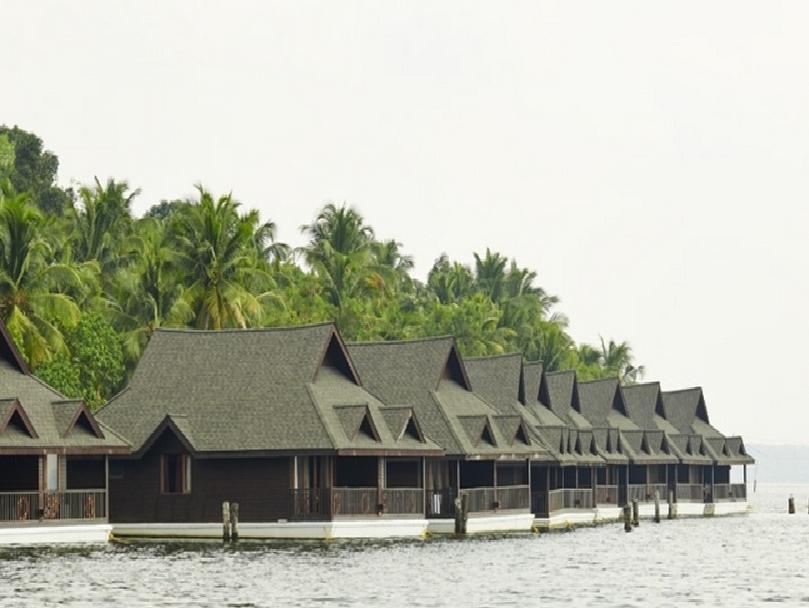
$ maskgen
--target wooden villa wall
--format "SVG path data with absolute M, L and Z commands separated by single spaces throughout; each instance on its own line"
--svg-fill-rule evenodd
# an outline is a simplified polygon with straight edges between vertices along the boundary
M 173 434 L 167 430 L 142 459 L 111 461 L 110 490 L 110 520 L 115 523 L 200 523 L 221 521 L 222 502 L 226 500 L 240 503 L 240 521 L 249 522 L 272 522 L 289 516 L 290 498 L 290 458 L 193 459 L 191 466 L 191 494 L 162 494 L 160 484 L 160 458 L 162 454 L 185 453 L 183 447 Z

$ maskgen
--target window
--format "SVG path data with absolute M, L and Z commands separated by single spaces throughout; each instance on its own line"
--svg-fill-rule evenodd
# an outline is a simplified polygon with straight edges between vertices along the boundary
M 163 454 L 161 462 L 161 492 L 165 494 L 189 494 L 191 490 L 191 460 L 189 456 L 184 454 Z

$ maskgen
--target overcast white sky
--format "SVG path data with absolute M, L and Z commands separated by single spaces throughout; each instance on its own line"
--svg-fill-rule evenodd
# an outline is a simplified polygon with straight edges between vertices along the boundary
M 198 180 L 217 192 L 229 190 L 279 224 L 281 240 L 301 244 L 298 228 L 326 201 L 346 201 L 357 207 L 382 237 L 402 240 L 422 277 L 442 250 L 466 262 L 488 245 L 539 271 L 541 284 L 561 297 L 575 339 L 596 342 L 599 335 L 629 340 L 649 375 L 669 389 L 702 384 L 712 420 L 726 433 L 743 433 L 748 441 L 809 443 L 807 376 L 809 289 L 809 1 L 734 1 L 384 2 L 34 2 L 5 0 L 0 7 L 2 29 L 0 122 L 35 131 L 61 159 L 61 183 L 115 176 L 143 189 L 137 212 L 162 199 L 189 195 Z

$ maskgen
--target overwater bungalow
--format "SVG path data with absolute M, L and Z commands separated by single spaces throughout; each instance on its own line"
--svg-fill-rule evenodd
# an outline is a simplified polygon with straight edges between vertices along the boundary
M 97 420 L 82 401 L 68 399 L 32 375 L 4 326 L 0 321 L 0 544 L 29 544 L 66 542 L 73 543 L 107 541 L 111 528 L 108 522 L 108 458 L 130 451 L 127 442 Z
M 525 362 L 519 354 L 462 359 L 453 337 L 346 344 L 333 323 L 284 328 L 212 331 L 160 329 L 153 335 L 127 387 L 94 415 L 81 401 L 69 400 L 32 376 L 1 324 L 0 338 L 0 542 L 34 542 L 38 534 L 52 543 L 61 538 L 101 540 L 111 531 L 118 536 L 197 538 L 220 538 L 223 502 L 240 504 L 240 536 L 250 538 L 412 537 L 454 531 L 459 508 L 467 512 L 466 532 L 524 531 L 614 520 L 621 506 L 636 498 L 647 515 L 656 496 L 664 509 L 670 494 L 683 515 L 723 514 L 746 511 L 746 485 L 731 482 L 731 467 L 739 467 L 746 483 L 746 465 L 753 463 L 740 437 L 726 437 L 710 424 L 702 389 L 663 392 L 657 382 L 623 387 L 616 379 L 578 382 L 574 371 L 545 372 L 542 362 Z
M 425 422 L 425 433 L 444 448 L 445 457 L 427 460 L 428 500 L 426 505 L 430 532 L 450 532 L 453 527 L 455 497 L 466 496 L 469 516 L 467 531 L 530 530 L 533 520 L 530 508 L 530 462 L 551 462 L 551 456 L 529 427 L 530 423 L 509 396 L 518 391 L 518 377 L 506 396 L 498 396 L 496 405 L 483 399 L 482 394 L 494 395 L 494 385 L 503 382 L 497 376 L 501 361 L 473 362 L 474 376 L 479 382 L 481 393 L 474 390 L 475 384 L 451 336 L 393 342 L 350 343 L 349 352 L 368 390 L 387 403 L 410 403 Z
M 383 402 L 366 389 L 333 323 L 287 328 L 221 331 L 159 330 L 153 335 L 127 388 L 98 412 L 101 419 L 124 432 L 132 445 L 132 454 L 114 461 L 110 479 L 110 514 L 117 535 L 196 537 L 221 535 L 222 502 L 239 503 L 243 537 L 332 537 L 417 536 L 425 532 L 425 479 L 432 480 L 424 459 L 443 455 L 446 450 L 433 439 L 434 425 L 428 414 L 411 401 Z
M 746 452 L 742 438 L 737 436 L 726 437 L 710 424 L 703 389 L 697 387 L 673 391 L 660 391 L 656 406 L 656 419 L 661 427 L 675 437 L 674 442 L 682 454 L 681 465 L 678 469 L 676 492 L 679 512 L 684 512 L 690 508 L 680 503 L 696 506 L 695 514 L 700 514 L 701 504 L 705 504 L 704 514 L 720 514 L 742 512 L 747 510 L 747 465 L 756 462 Z M 741 468 L 742 483 L 732 483 L 731 467 Z

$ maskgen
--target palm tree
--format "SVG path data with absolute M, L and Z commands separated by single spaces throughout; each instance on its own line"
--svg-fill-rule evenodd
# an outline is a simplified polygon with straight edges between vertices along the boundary
M 502 297 L 506 278 L 505 269 L 508 262 L 507 258 L 502 256 L 498 253 L 492 253 L 488 247 L 484 257 L 482 258 L 476 253 L 474 254 L 475 262 L 475 276 L 478 289 L 485 294 L 494 302 L 498 302 Z
M 427 285 L 442 304 L 446 304 L 460 301 L 475 292 L 475 279 L 469 268 L 457 262 L 450 263 L 448 256 L 444 252 L 435 262 L 428 275 Z
M 374 259 L 372 247 L 374 240 L 374 233 L 372 228 L 364 223 L 364 219 L 358 211 L 345 205 L 340 206 L 330 203 L 321 210 L 314 222 L 300 227 L 302 233 L 309 237 L 309 244 L 301 250 L 307 263 L 322 280 L 331 303 L 340 309 L 348 298 L 385 289 L 383 274 Z
M 118 304 L 113 313 L 115 324 L 122 334 L 124 353 L 130 366 L 136 362 L 154 330 L 163 325 L 183 325 L 193 318 L 193 312 L 183 296 L 185 289 L 179 273 L 180 257 L 175 249 L 165 223 L 150 217 L 137 221 L 133 228 L 133 234 L 122 247 L 123 266 L 117 273 L 113 289 L 113 300 Z
M 82 275 L 74 264 L 56 262 L 52 255 L 52 248 L 44 236 L 45 218 L 31 203 L 30 194 L 17 194 L 7 186 L 0 196 L 0 315 L 29 363 L 33 367 L 59 353 L 65 353 L 66 349 L 63 331 L 77 325 L 81 311 L 72 297 L 65 292 L 67 288 L 81 289 Z M 88 276 L 89 266 L 84 266 L 84 277 Z
M 601 341 L 601 364 L 613 377 L 617 376 L 623 383 L 634 383 L 641 379 L 645 372 L 645 367 L 641 365 L 636 367 L 633 363 L 633 359 L 632 350 L 628 342 L 617 343 L 611 339 L 607 345 L 602 336 Z
M 259 322 L 262 312 L 262 301 L 272 295 L 265 291 L 273 286 L 272 278 L 257 246 L 271 233 L 270 223 L 260 224 L 257 214 L 238 215 L 239 203 L 229 194 L 216 198 L 198 184 L 199 200 L 174 216 L 176 240 L 182 268 L 188 282 L 185 295 L 194 315 L 194 325 L 199 328 L 220 329 L 226 327 L 246 327 Z
M 115 248 L 121 241 L 132 221 L 131 203 L 140 192 L 139 188 L 131 192 L 126 181 L 117 182 L 110 178 L 104 186 L 96 177 L 93 187 L 83 186 L 78 192 L 82 204 L 80 209 L 73 208 L 72 215 L 75 227 L 74 245 L 76 257 L 82 261 L 94 260 L 98 262 L 106 272 L 114 262 Z

